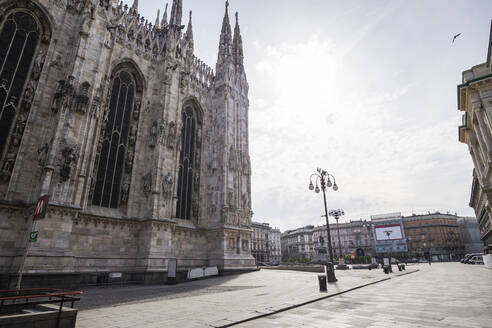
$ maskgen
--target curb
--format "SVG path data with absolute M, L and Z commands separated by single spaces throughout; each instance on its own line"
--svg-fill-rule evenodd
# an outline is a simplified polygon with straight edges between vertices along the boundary
M 375 281 L 348 289 L 347 290 L 328 295 L 311 300 L 276 310 L 271 312 L 258 315 L 245 319 L 228 324 L 219 326 L 211 326 L 217 328 L 224 328 L 234 326 L 243 323 L 266 317 L 272 315 L 286 311 L 306 305 L 340 295 L 368 286 L 380 283 L 381 282 L 400 277 L 410 274 L 415 273 L 420 271 L 420 269 L 417 269 L 414 271 L 403 273 L 393 277 L 388 277 Z

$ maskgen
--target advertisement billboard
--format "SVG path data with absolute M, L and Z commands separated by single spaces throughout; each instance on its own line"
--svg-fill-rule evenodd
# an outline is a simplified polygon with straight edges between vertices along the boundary
M 390 225 L 385 225 L 375 226 L 374 231 L 375 229 L 375 235 L 376 241 L 386 241 L 399 240 L 403 239 L 403 235 L 400 224 L 388 224 Z

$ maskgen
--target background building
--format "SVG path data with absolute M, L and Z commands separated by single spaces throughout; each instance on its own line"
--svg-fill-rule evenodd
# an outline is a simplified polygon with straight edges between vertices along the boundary
M 258 262 L 279 263 L 281 260 L 281 234 L 279 229 L 275 228 L 271 228 L 268 223 L 252 222 L 253 235 L 252 240 L 252 254 L 258 264 Z
M 314 250 L 313 236 L 314 226 L 309 225 L 304 227 L 293 230 L 289 230 L 285 232 L 281 235 L 282 257 L 284 261 L 289 259 L 294 260 L 308 259 L 312 259 L 315 253 Z
M 281 243 L 281 233 L 279 229 L 277 228 L 272 228 L 270 231 L 269 235 L 270 247 L 270 262 L 274 263 L 278 263 L 282 260 Z
M 435 261 L 442 261 L 457 260 L 464 256 L 465 252 L 465 248 L 461 236 L 460 227 L 458 223 L 457 215 L 443 214 L 437 213 L 422 215 L 414 215 L 402 218 L 408 247 L 409 256 L 418 257 L 419 254 L 428 258 L 429 256 Z
M 389 213 L 391 214 L 375 215 L 371 216 L 371 221 L 375 245 L 376 253 L 381 255 L 390 254 L 404 253 L 408 252 L 406 241 L 404 228 L 401 213 Z
M 152 25 L 139 14 L 137 0 L 130 7 L 112 0 L 77 1 L 29 0 L 0 0 L 0 215 L 2 226 L 0 233 L 0 283 L 14 281 L 22 259 L 34 205 L 40 195 L 50 195 L 50 201 L 46 219 L 37 222 L 38 241 L 33 243 L 25 268 L 24 282 L 39 287 L 39 281 L 72 284 L 91 284 L 108 279 L 110 272 L 120 272 L 123 280 L 154 282 L 166 280 L 168 261 L 176 259 L 181 273 L 192 267 L 217 266 L 222 271 L 247 270 L 253 267 L 254 259 L 251 255 L 251 195 L 248 120 L 249 88 L 243 63 L 242 39 L 237 18 L 234 31 L 231 26 L 227 6 L 221 29 L 215 71 L 195 56 L 191 12 L 187 27 L 183 29 L 182 0 L 174 0 L 168 21 L 167 14 Z
M 491 27 L 486 62 L 473 67 L 462 73 L 462 83 L 458 87 L 458 109 L 463 112 L 462 124 L 459 128 L 459 141 L 467 144 L 474 166 L 470 206 L 474 208 L 480 228 L 481 238 L 488 251 L 492 252 L 492 24 Z M 492 253 L 486 262 L 492 263 Z
M 359 249 L 359 254 L 374 256 L 375 254 L 375 248 L 373 235 L 370 223 L 361 219 L 344 223 L 339 223 L 338 229 L 336 223 L 330 224 L 330 232 L 333 251 L 333 256 L 339 256 L 340 252 L 339 239 L 341 243 L 341 251 L 343 256 L 348 255 L 357 255 Z M 313 231 L 313 240 L 315 252 L 323 254 L 326 250 L 327 232 L 326 225 L 316 227 Z M 340 238 L 337 237 L 340 232 Z M 320 242 L 322 239 L 323 243 Z
M 482 253 L 484 249 L 483 241 L 482 243 L 481 238 L 479 225 L 475 217 L 458 217 L 457 220 L 459 226 L 461 239 L 464 247 L 464 254 L 478 253 Z
M 270 241 L 269 239 L 271 228 L 268 223 L 264 223 L 252 222 L 253 235 L 252 236 L 252 254 L 256 261 L 256 263 L 261 262 L 270 262 Z

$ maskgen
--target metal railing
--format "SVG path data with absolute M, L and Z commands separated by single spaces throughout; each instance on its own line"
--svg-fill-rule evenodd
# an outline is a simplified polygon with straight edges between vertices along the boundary
M 70 307 L 73 308 L 75 302 L 81 299 L 77 296 L 82 294 L 82 291 L 70 291 L 61 289 L 41 288 L 35 288 L 31 289 L 11 290 L 0 290 L 0 316 L 8 315 L 14 313 L 20 312 L 24 310 L 33 309 L 38 305 L 45 304 L 59 304 L 59 307 L 56 327 L 59 327 L 61 315 L 64 303 L 70 303 Z

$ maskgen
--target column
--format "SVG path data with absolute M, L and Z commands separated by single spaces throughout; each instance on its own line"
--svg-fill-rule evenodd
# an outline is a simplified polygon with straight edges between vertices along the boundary
M 485 141 L 487 152 L 489 156 L 492 151 L 492 136 L 491 136 L 488 128 L 484 120 L 484 110 L 482 106 L 480 106 L 476 111 L 477 120 L 479 124 L 479 128 L 483 139 Z
M 470 141 L 470 145 L 473 150 L 476 157 L 475 157 L 480 168 L 480 172 L 483 173 L 486 167 L 485 164 L 487 161 L 484 152 L 481 150 L 485 148 L 485 146 L 481 145 L 481 139 L 477 140 L 477 135 L 478 135 L 477 131 L 472 131 L 474 132 L 469 134 Z M 481 147 L 483 146 L 484 148 Z
M 472 112 L 473 130 L 480 145 L 482 151 L 482 155 L 486 155 L 490 152 L 492 145 L 490 140 L 491 139 L 487 140 L 487 130 L 484 125 L 482 109 L 482 104 L 480 100 L 473 102 L 472 106 Z M 487 162 L 487 157 L 489 156 L 484 156 L 484 161 Z M 485 127 L 485 132 L 484 130 Z
M 476 173 L 479 181 L 483 181 L 483 176 L 482 171 L 483 173 L 483 168 L 481 167 L 480 166 L 476 158 L 474 151 L 470 144 L 470 149 L 469 151 L 473 162 L 476 169 Z

